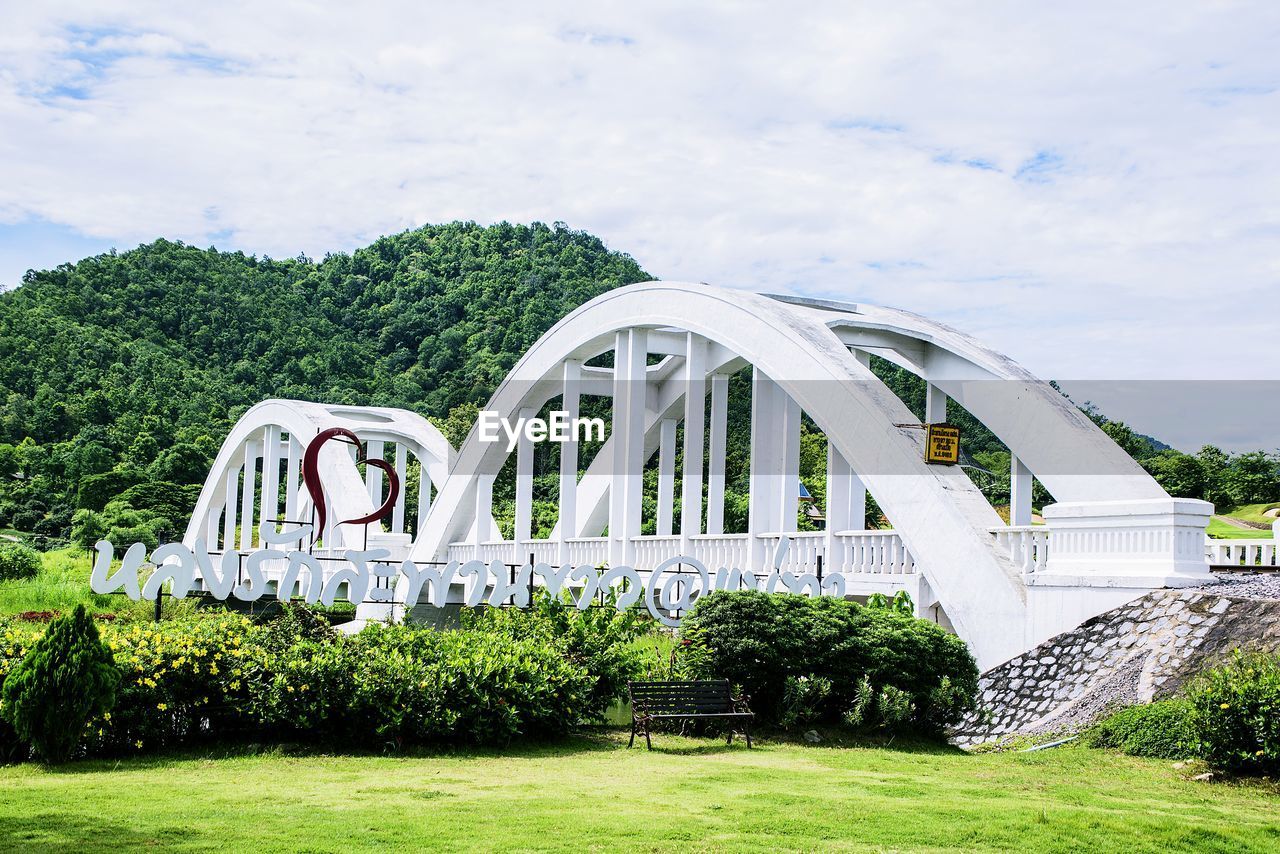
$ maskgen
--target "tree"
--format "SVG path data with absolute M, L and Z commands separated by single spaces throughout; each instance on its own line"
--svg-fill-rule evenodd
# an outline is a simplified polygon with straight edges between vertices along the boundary
M 108 527 L 102 516 L 86 508 L 81 508 L 75 512 L 72 518 L 71 540 L 73 544 L 87 552 L 92 552 L 97 542 L 105 537 Z
M 1197 457 L 1171 449 L 1167 449 L 1143 460 L 1142 465 L 1171 496 L 1200 499 L 1205 496 L 1206 481 L 1204 467 Z
M 51 622 L 45 634 L 10 672 L 3 685 L 3 716 L 14 728 L 20 738 L 30 744 L 38 757 L 49 763 L 60 763 L 71 757 L 89 720 L 108 711 L 113 705 L 121 677 L 110 651 L 100 639 L 98 631 L 82 604 L 72 614 L 60 617 Z

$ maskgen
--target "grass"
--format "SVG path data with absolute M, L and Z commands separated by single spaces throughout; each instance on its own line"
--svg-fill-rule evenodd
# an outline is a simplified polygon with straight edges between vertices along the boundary
M 35 578 L 0 581 L 0 616 L 33 611 L 67 613 L 82 603 L 90 613 L 111 613 L 126 619 L 151 619 L 154 614 L 154 604 L 150 602 L 135 602 L 122 595 L 98 595 L 90 590 L 91 557 L 81 550 L 67 547 L 41 554 L 42 568 Z M 167 613 L 190 606 L 167 598 L 163 606 Z
M 562 850 L 822 850 L 1213 851 L 1276 850 L 1280 843 L 1276 793 L 1260 786 L 1192 783 L 1166 763 L 1074 747 L 1031 753 L 968 754 L 948 749 L 893 750 L 766 743 L 749 752 L 742 745 L 661 735 L 656 750 L 626 749 L 624 737 L 611 732 L 544 747 L 418 756 L 333 756 L 284 751 L 223 750 L 219 753 L 76 763 L 53 770 L 30 764 L 0 769 L 0 848 L 30 851 L 75 851 L 146 847 L 181 850 Z
M 1280 507 L 1280 503 L 1273 502 L 1265 503 L 1233 506 L 1221 508 L 1218 515 L 1227 516 L 1243 521 L 1270 527 L 1274 519 L 1265 515 L 1266 511 Z
M 1227 524 L 1216 515 L 1211 518 L 1207 528 L 1207 535 L 1216 539 L 1261 539 L 1270 538 L 1272 534 L 1270 530 L 1241 528 Z

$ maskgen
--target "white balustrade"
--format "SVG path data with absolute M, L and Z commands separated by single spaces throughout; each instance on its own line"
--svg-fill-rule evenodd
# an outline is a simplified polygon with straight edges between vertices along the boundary
M 1277 568 L 1277 540 L 1268 538 L 1260 539 L 1226 539 L 1222 540 L 1206 539 L 1205 545 L 1206 555 L 1210 564 L 1214 566 L 1238 566 L 1242 568 Z
M 704 534 L 690 537 L 692 555 L 710 569 L 714 570 L 722 567 L 735 568 L 747 568 L 749 560 L 748 539 L 747 534 Z
M 681 536 L 663 535 L 665 536 L 640 536 L 633 538 L 634 558 L 634 568 L 644 570 L 653 569 L 666 559 L 679 555 L 681 551 Z
M 990 529 L 995 536 L 997 547 L 1006 554 L 1014 565 L 1019 568 L 1024 576 L 1029 576 L 1044 569 L 1048 561 L 1049 531 L 1045 526 L 1011 526 Z

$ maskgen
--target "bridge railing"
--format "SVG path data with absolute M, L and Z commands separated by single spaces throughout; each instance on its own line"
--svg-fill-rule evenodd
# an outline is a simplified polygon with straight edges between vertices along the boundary
M 1243 539 L 1206 540 L 1206 553 L 1210 564 L 1215 567 L 1230 566 L 1238 566 L 1242 568 L 1277 567 L 1277 540 L 1269 538 Z
M 756 535 L 767 566 L 752 566 L 751 537 L 747 534 L 711 534 L 690 536 L 687 545 L 680 535 L 642 536 L 632 538 L 632 564 L 637 570 L 653 569 L 666 559 L 682 554 L 694 557 L 710 569 L 729 568 L 751 569 L 759 573 L 770 572 L 782 538 L 786 537 L 788 546 L 776 568 L 796 575 L 816 572 L 819 555 L 823 558 L 824 573 L 842 572 L 855 574 L 898 575 L 912 574 L 916 571 L 914 558 L 896 532 L 891 530 L 837 532 L 829 536 L 826 532 L 779 532 Z M 609 540 L 605 537 L 569 539 L 564 546 L 554 540 L 521 541 L 518 550 L 514 541 L 492 541 L 483 543 L 455 542 L 448 547 L 448 560 L 466 561 L 474 559 L 524 563 L 532 553 L 535 561 L 558 564 L 567 550 L 567 561 L 575 565 L 600 565 L 608 561 Z
M 1014 565 L 1020 569 L 1025 577 L 1043 570 L 1047 564 L 1049 551 L 1049 529 L 1044 526 L 1008 526 L 991 529 L 991 533 L 995 536 L 997 547 L 1006 554 Z

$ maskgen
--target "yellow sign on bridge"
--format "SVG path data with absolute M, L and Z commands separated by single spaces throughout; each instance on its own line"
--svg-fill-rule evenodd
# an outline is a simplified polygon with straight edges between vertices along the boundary
M 953 465 L 959 462 L 960 444 L 960 431 L 958 427 L 949 424 L 941 423 L 927 425 L 927 432 L 925 454 L 925 462 L 933 464 Z

